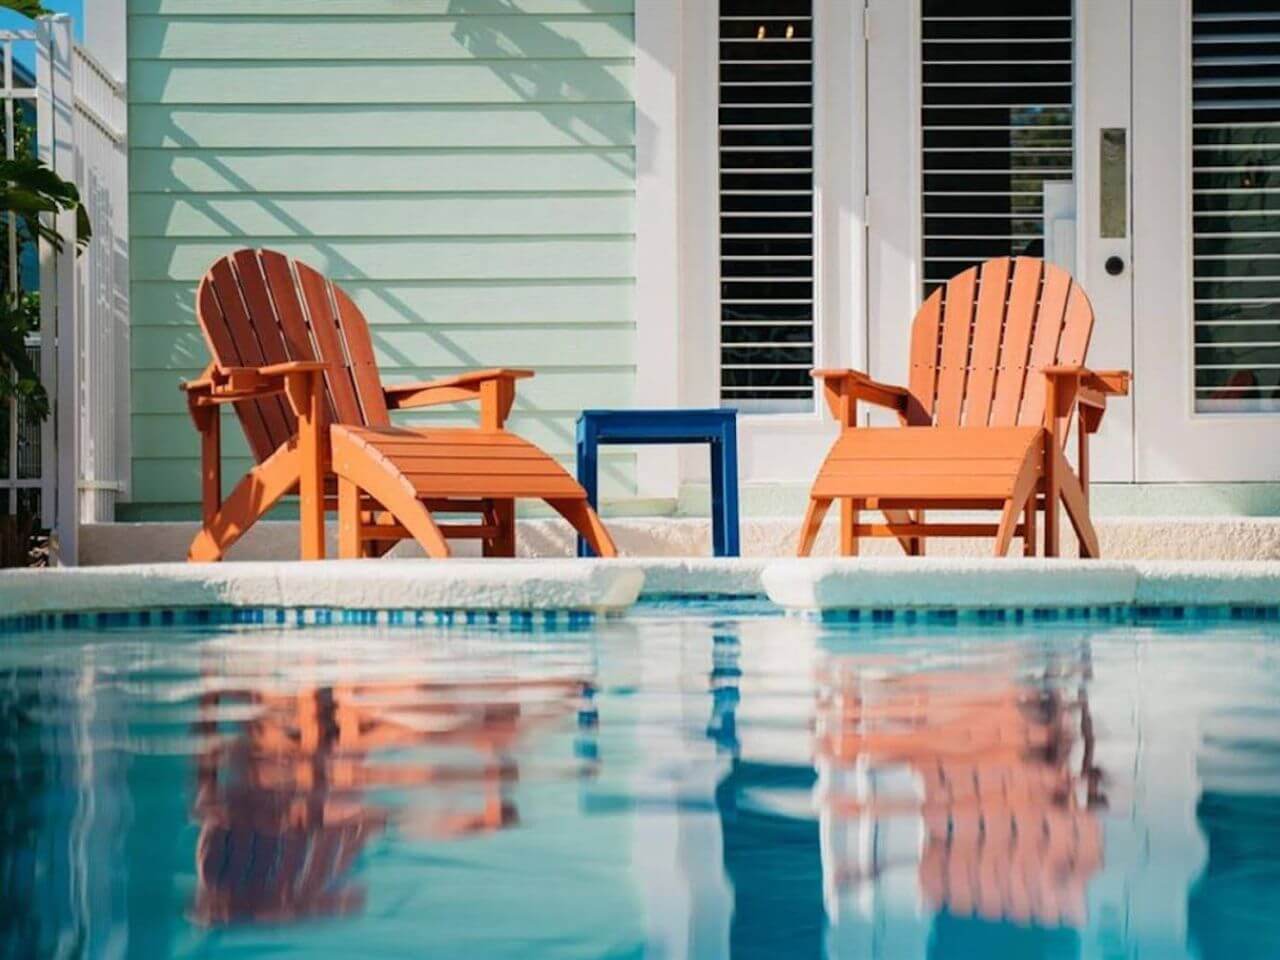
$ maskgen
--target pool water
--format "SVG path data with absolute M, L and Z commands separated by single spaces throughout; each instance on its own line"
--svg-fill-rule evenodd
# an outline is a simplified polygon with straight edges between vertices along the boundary
M 1275 624 L 945 626 L 827 625 L 783 618 L 755 605 L 643 606 L 628 618 L 561 632 L 497 627 L 127 630 L 0 637 L 0 957 L 1002 957 L 1280 958 L 1280 631 Z

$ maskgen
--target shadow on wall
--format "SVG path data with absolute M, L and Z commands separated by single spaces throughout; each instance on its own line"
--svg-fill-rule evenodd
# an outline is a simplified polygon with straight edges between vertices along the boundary
M 617 59 L 591 58 L 580 44 L 557 33 L 553 27 L 529 15 L 511 0 L 452 0 L 447 13 L 459 18 L 454 34 L 459 44 L 492 70 L 527 106 L 553 105 L 559 109 L 538 110 L 547 122 L 584 149 L 591 149 L 600 161 L 630 175 L 634 172 L 634 152 L 630 161 L 607 154 L 601 145 L 630 143 L 632 131 L 622 125 L 616 112 L 591 109 L 603 102 L 632 103 L 632 93 L 609 68 L 620 63 Z M 305 225 L 277 202 L 263 195 L 213 151 L 208 150 L 172 121 L 164 132 L 172 146 L 201 151 L 201 159 L 241 197 L 251 197 L 289 234 L 312 246 L 325 261 L 313 265 L 333 275 L 356 278 L 361 272 L 333 240 L 311 234 Z M 385 284 L 372 289 L 383 307 L 382 316 L 395 315 L 409 320 L 450 358 L 450 366 L 464 369 L 494 365 L 495 357 L 477 356 L 416 311 Z M 515 412 L 527 418 L 539 418 L 561 449 L 571 450 L 576 440 L 572 422 L 560 412 L 539 407 L 518 393 Z M 264 231 L 247 232 L 217 206 L 215 196 L 194 191 L 183 199 L 224 230 L 230 247 L 240 238 L 249 244 Z M 208 360 L 194 341 L 192 351 L 175 346 L 168 363 L 193 370 L 202 368 Z M 421 358 L 409 357 L 378 337 L 380 351 L 401 368 L 422 368 Z M 619 464 L 602 463 L 602 480 L 609 478 L 627 488 L 631 479 Z M 597 13 L 613 12 L 615 5 L 583 0 L 584 8 Z M 561 65 L 569 61 L 588 68 L 585 81 L 580 70 L 567 79 Z M 468 413 L 433 415 L 432 422 L 448 419 L 468 420 Z M 521 25 L 520 31 L 503 29 L 505 15 Z M 642 128 L 649 121 L 636 114 L 635 127 Z M 423 235 L 420 226 L 409 235 Z M 580 110 L 568 112 L 563 108 L 577 106 Z M 601 318 L 601 322 L 616 322 L 616 318 Z M 583 99 L 589 89 L 591 101 Z
M 576 94 L 560 68 L 563 61 L 596 64 L 590 86 L 599 93 L 595 100 L 624 103 L 633 102 L 633 93 L 603 66 L 608 62 L 591 61 L 581 45 L 560 35 L 548 26 L 528 18 L 513 0 L 451 0 L 448 13 L 459 18 L 453 37 L 477 58 L 489 61 L 491 69 L 509 89 L 529 103 L 560 102 Z M 561 115 L 547 112 L 545 116 L 548 122 L 584 146 L 592 147 L 602 143 L 626 142 L 629 130 L 585 113 L 566 123 Z M 475 18 L 475 14 L 492 14 L 496 11 L 529 20 L 529 25 L 518 35 L 496 26 L 503 21 L 487 18 Z M 606 157 L 601 157 L 617 169 L 630 173 L 634 167 Z M 637 110 L 634 115 L 637 138 L 642 125 L 650 122 Z M 580 134 L 580 124 L 595 132 L 597 136 L 585 137 Z M 604 6 L 585 0 L 586 6 L 595 6 L 604 13 Z

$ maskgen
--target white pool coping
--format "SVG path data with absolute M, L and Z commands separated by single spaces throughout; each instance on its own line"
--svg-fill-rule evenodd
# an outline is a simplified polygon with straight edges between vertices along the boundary
M 763 590 L 772 602 L 793 613 L 889 608 L 958 610 L 1171 606 L 1271 606 L 1280 604 L 1280 561 L 1204 562 L 1160 562 L 926 557 L 900 558 L 797 559 L 771 562 L 762 573 Z
M 104 612 L 150 608 L 250 607 L 372 610 L 579 611 L 603 614 L 619 613 L 636 602 L 644 582 L 644 571 L 634 566 L 591 560 L 453 560 L 446 562 L 389 559 L 376 561 L 261 562 L 206 564 L 160 564 L 11 571 L 0 574 L 0 615 L 14 616 L 70 612 Z
M 683 558 L 455 560 L 445 561 L 405 560 L 126 565 L 52 570 L 23 570 L 0 573 L 0 617 L 77 612 L 103 612 L 173 608 L 306 608 L 356 610 L 582 611 L 601 614 L 621 614 L 641 598 L 765 597 L 787 612 L 816 612 L 863 609 L 1003 609 L 1204 606 L 1280 606 L 1280 562 L 1103 561 L 934 557 L 863 557 L 845 559 Z

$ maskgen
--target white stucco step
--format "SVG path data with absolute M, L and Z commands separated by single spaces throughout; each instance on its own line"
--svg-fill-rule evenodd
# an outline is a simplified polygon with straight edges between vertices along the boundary
M 768 599 L 789 611 L 802 612 L 879 609 L 955 609 L 959 610 L 1171 606 L 1268 606 L 1280 604 L 1280 562 L 1262 561 L 1223 563 L 1152 562 L 929 557 L 903 558 L 792 559 L 772 562 L 762 571 L 762 582 Z
M 1280 518 L 1228 516 L 1184 517 L 1103 517 L 1096 520 L 1104 558 L 1111 560 L 1170 560 L 1205 561 L 1280 560 Z M 82 564 L 181 562 L 199 526 L 192 521 L 85 525 L 81 532 Z M 710 556 L 710 522 L 694 517 L 605 517 L 624 557 L 699 559 Z M 761 560 L 793 556 L 800 517 L 745 517 L 740 525 L 743 558 Z M 232 561 L 291 560 L 298 556 L 297 523 L 271 521 L 257 524 L 229 554 Z M 562 520 L 529 519 L 518 522 L 517 544 L 522 557 L 570 557 L 576 552 L 573 531 Z M 991 540 L 933 538 L 927 544 L 930 556 L 990 557 Z M 887 540 L 865 540 L 861 552 L 866 557 L 902 557 L 897 543 Z M 814 553 L 818 556 L 833 556 L 836 551 L 835 523 L 827 522 Z M 416 544 L 402 543 L 394 550 L 393 557 L 421 556 Z M 1070 524 L 1064 524 L 1063 556 L 1070 556 L 1074 550 Z M 336 527 L 330 523 L 330 554 L 336 553 Z M 477 545 L 463 542 L 457 552 L 465 555 Z
M 502 610 L 620 612 L 636 602 L 644 582 L 644 571 L 638 566 L 593 560 L 457 560 L 441 562 L 410 560 L 293 562 L 287 563 L 157 564 L 13 571 L 0 574 L 0 616 L 61 612 L 229 606 L 242 607 L 329 608 L 363 610 Z

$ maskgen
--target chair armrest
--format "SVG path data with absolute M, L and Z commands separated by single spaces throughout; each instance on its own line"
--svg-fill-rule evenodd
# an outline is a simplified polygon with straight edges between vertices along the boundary
M 829 408 L 836 419 L 846 426 L 853 426 L 857 400 L 895 411 L 902 417 L 906 417 L 911 395 L 906 388 L 882 383 L 874 380 L 862 372 L 850 369 L 817 369 L 810 372 L 812 376 L 823 381 L 824 393 Z
M 1121 370 L 1093 371 L 1082 365 L 1056 365 L 1042 369 L 1046 379 L 1047 400 L 1045 410 L 1047 418 L 1069 417 L 1073 406 L 1081 406 L 1081 417 L 1085 432 L 1094 433 L 1099 429 L 1108 396 L 1128 396 L 1132 377 L 1130 372 Z
M 508 382 L 531 377 L 535 374 L 532 370 L 500 368 L 490 368 L 434 380 L 391 385 L 383 388 L 389 409 L 406 409 L 479 399 L 482 383 L 503 380 Z
M 1104 397 L 1108 395 L 1127 396 L 1131 385 L 1132 375 L 1129 371 L 1118 370 L 1094 371 L 1082 365 L 1055 365 L 1043 369 L 1044 376 L 1059 379 L 1075 379 L 1080 388 Z
M 282 392 L 290 392 L 291 383 L 303 375 L 315 374 L 324 370 L 327 365 L 318 361 L 289 361 L 256 367 L 220 367 L 210 364 L 197 379 L 181 382 L 180 389 L 187 393 L 190 402 L 197 405 L 225 403 L 259 398 Z
M 481 402 L 481 422 L 486 429 L 501 429 L 514 400 L 514 381 L 532 377 L 534 372 L 526 369 L 490 368 L 430 381 L 392 385 L 384 388 L 388 410 L 410 409 L 477 400 Z
M 286 376 L 290 374 L 322 372 L 328 365 L 321 361 L 288 361 L 280 363 L 265 365 L 256 369 L 265 376 Z

